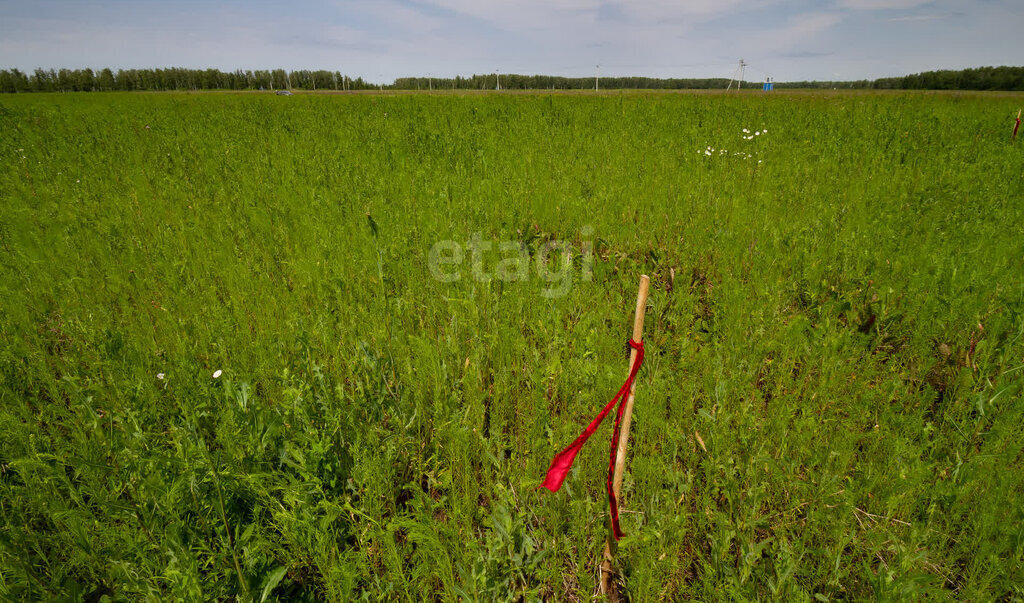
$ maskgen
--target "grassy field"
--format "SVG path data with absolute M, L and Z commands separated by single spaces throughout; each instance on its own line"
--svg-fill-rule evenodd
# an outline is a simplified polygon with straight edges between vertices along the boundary
M 597 432 L 558 494 L 536 491 L 553 454 L 567 445 L 627 376 L 626 348 L 639 275 L 651 274 L 644 368 L 640 371 L 617 559 L 633 600 L 789 600 L 909 599 L 1022 600 L 1024 581 L 1024 146 L 1008 139 L 1022 96 L 893 94 L 315 95 L 89 94 L 0 96 L 0 599 L 23 599 L 582 600 L 592 597 L 607 527 L 604 485 L 609 425 Z M 524 251 L 532 263 L 514 279 L 500 270 Z M 440 243 L 450 254 L 439 279 L 430 255 Z M 564 244 L 538 265 L 553 240 Z

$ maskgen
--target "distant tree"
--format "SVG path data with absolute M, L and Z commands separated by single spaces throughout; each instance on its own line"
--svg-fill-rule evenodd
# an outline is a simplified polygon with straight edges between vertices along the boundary
M 97 78 L 97 88 L 102 91 L 108 91 L 114 89 L 115 83 L 112 71 L 108 68 L 104 68 L 100 72 Z
M 49 74 L 50 73 L 37 67 L 30 78 L 30 87 L 32 91 L 45 92 L 52 90 L 52 84 L 50 80 Z
M 11 93 L 25 92 L 32 91 L 32 85 L 28 76 L 19 70 L 15 68 L 13 69 L 0 71 L 0 92 Z
M 1024 90 L 1024 67 L 1001 66 L 999 67 L 983 67 L 953 71 L 947 70 L 926 72 L 893 78 L 882 78 L 872 81 L 871 87 L 877 89 L 889 89 L 994 90 L 1019 91 Z
M 289 88 L 289 80 L 287 72 L 282 69 L 277 69 L 272 71 L 272 79 L 271 77 L 272 88 L 277 89 L 285 89 Z
M 96 87 L 96 78 L 93 70 L 89 68 L 86 68 L 79 71 L 77 75 L 78 84 L 77 89 L 83 91 L 95 91 Z
M 296 88 L 313 90 L 328 88 L 344 90 L 364 90 L 379 87 L 360 78 L 352 79 L 338 71 L 318 70 L 299 70 L 291 72 L 282 69 L 226 72 L 215 69 L 189 69 L 174 67 L 170 68 L 118 70 L 115 75 L 108 67 L 96 73 L 91 69 L 36 70 L 29 76 L 15 69 L 0 71 L 0 92 L 122 90 L 277 89 Z M 1024 90 L 1024 67 L 1000 66 L 958 70 L 942 70 L 874 80 L 776 82 L 776 88 L 824 88 Z M 610 89 L 710 89 L 727 87 L 729 80 L 722 78 L 688 78 L 602 77 L 600 87 Z M 478 74 L 467 77 L 457 76 L 453 79 L 412 77 L 398 78 L 388 88 L 412 90 L 434 87 L 441 89 L 494 89 L 496 74 Z M 501 74 L 502 89 L 594 89 L 593 77 L 571 78 L 541 75 Z

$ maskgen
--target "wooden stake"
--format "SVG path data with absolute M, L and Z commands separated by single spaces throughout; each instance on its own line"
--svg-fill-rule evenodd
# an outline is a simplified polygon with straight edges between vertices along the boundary
M 634 404 L 635 380 L 628 393 L 623 412 L 619 443 L 616 455 L 613 478 L 613 491 L 621 509 L 622 501 L 620 494 L 625 465 L 627 445 L 629 438 L 632 412 Z M 612 537 L 610 534 L 606 541 L 601 568 L 601 592 L 607 595 L 610 601 L 616 601 L 620 600 L 619 594 L 614 582 L 614 573 L 612 569 Z M 632 337 L 634 341 L 639 342 L 643 341 L 643 330 L 646 304 L 649 290 L 650 278 L 646 275 L 642 275 L 638 292 Z M 637 350 L 631 349 L 628 371 L 631 370 L 638 354 Z

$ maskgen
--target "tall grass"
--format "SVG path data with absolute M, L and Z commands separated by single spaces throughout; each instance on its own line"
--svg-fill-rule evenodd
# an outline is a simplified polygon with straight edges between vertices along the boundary
M 93 95 L 0 97 L 0 576 L 0 598 L 215 599 L 588 599 L 606 531 L 605 444 L 587 446 L 560 494 L 535 492 L 548 463 L 621 383 L 638 274 L 652 275 L 645 365 L 639 377 L 618 555 L 628 594 L 637 599 L 1023 598 L 1024 284 L 1024 154 L 1007 140 L 1014 97 L 923 95 L 688 96 L 655 94 L 468 96 Z M 437 282 L 427 268 L 430 247 L 439 240 L 519 240 L 531 252 L 548 239 L 595 242 L 594 276 L 561 297 L 543 297 L 544 280 Z M 741 129 L 767 131 L 747 141 Z

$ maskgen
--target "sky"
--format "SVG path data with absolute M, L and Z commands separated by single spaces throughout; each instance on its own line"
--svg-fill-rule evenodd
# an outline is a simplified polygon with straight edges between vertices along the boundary
M 731 77 L 740 58 L 747 62 L 746 79 L 759 82 L 769 75 L 777 81 L 874 79 L 935 69 L 1024 64 L 1024 0 L 523 0 L 0 0 L 0 68 L 110 68 L 176 67 L 232 69 L 327 69 L 378 82 L 405 76 L 447 77 L 494 72 L 572 76 L 635 75 L 658 77 Z

